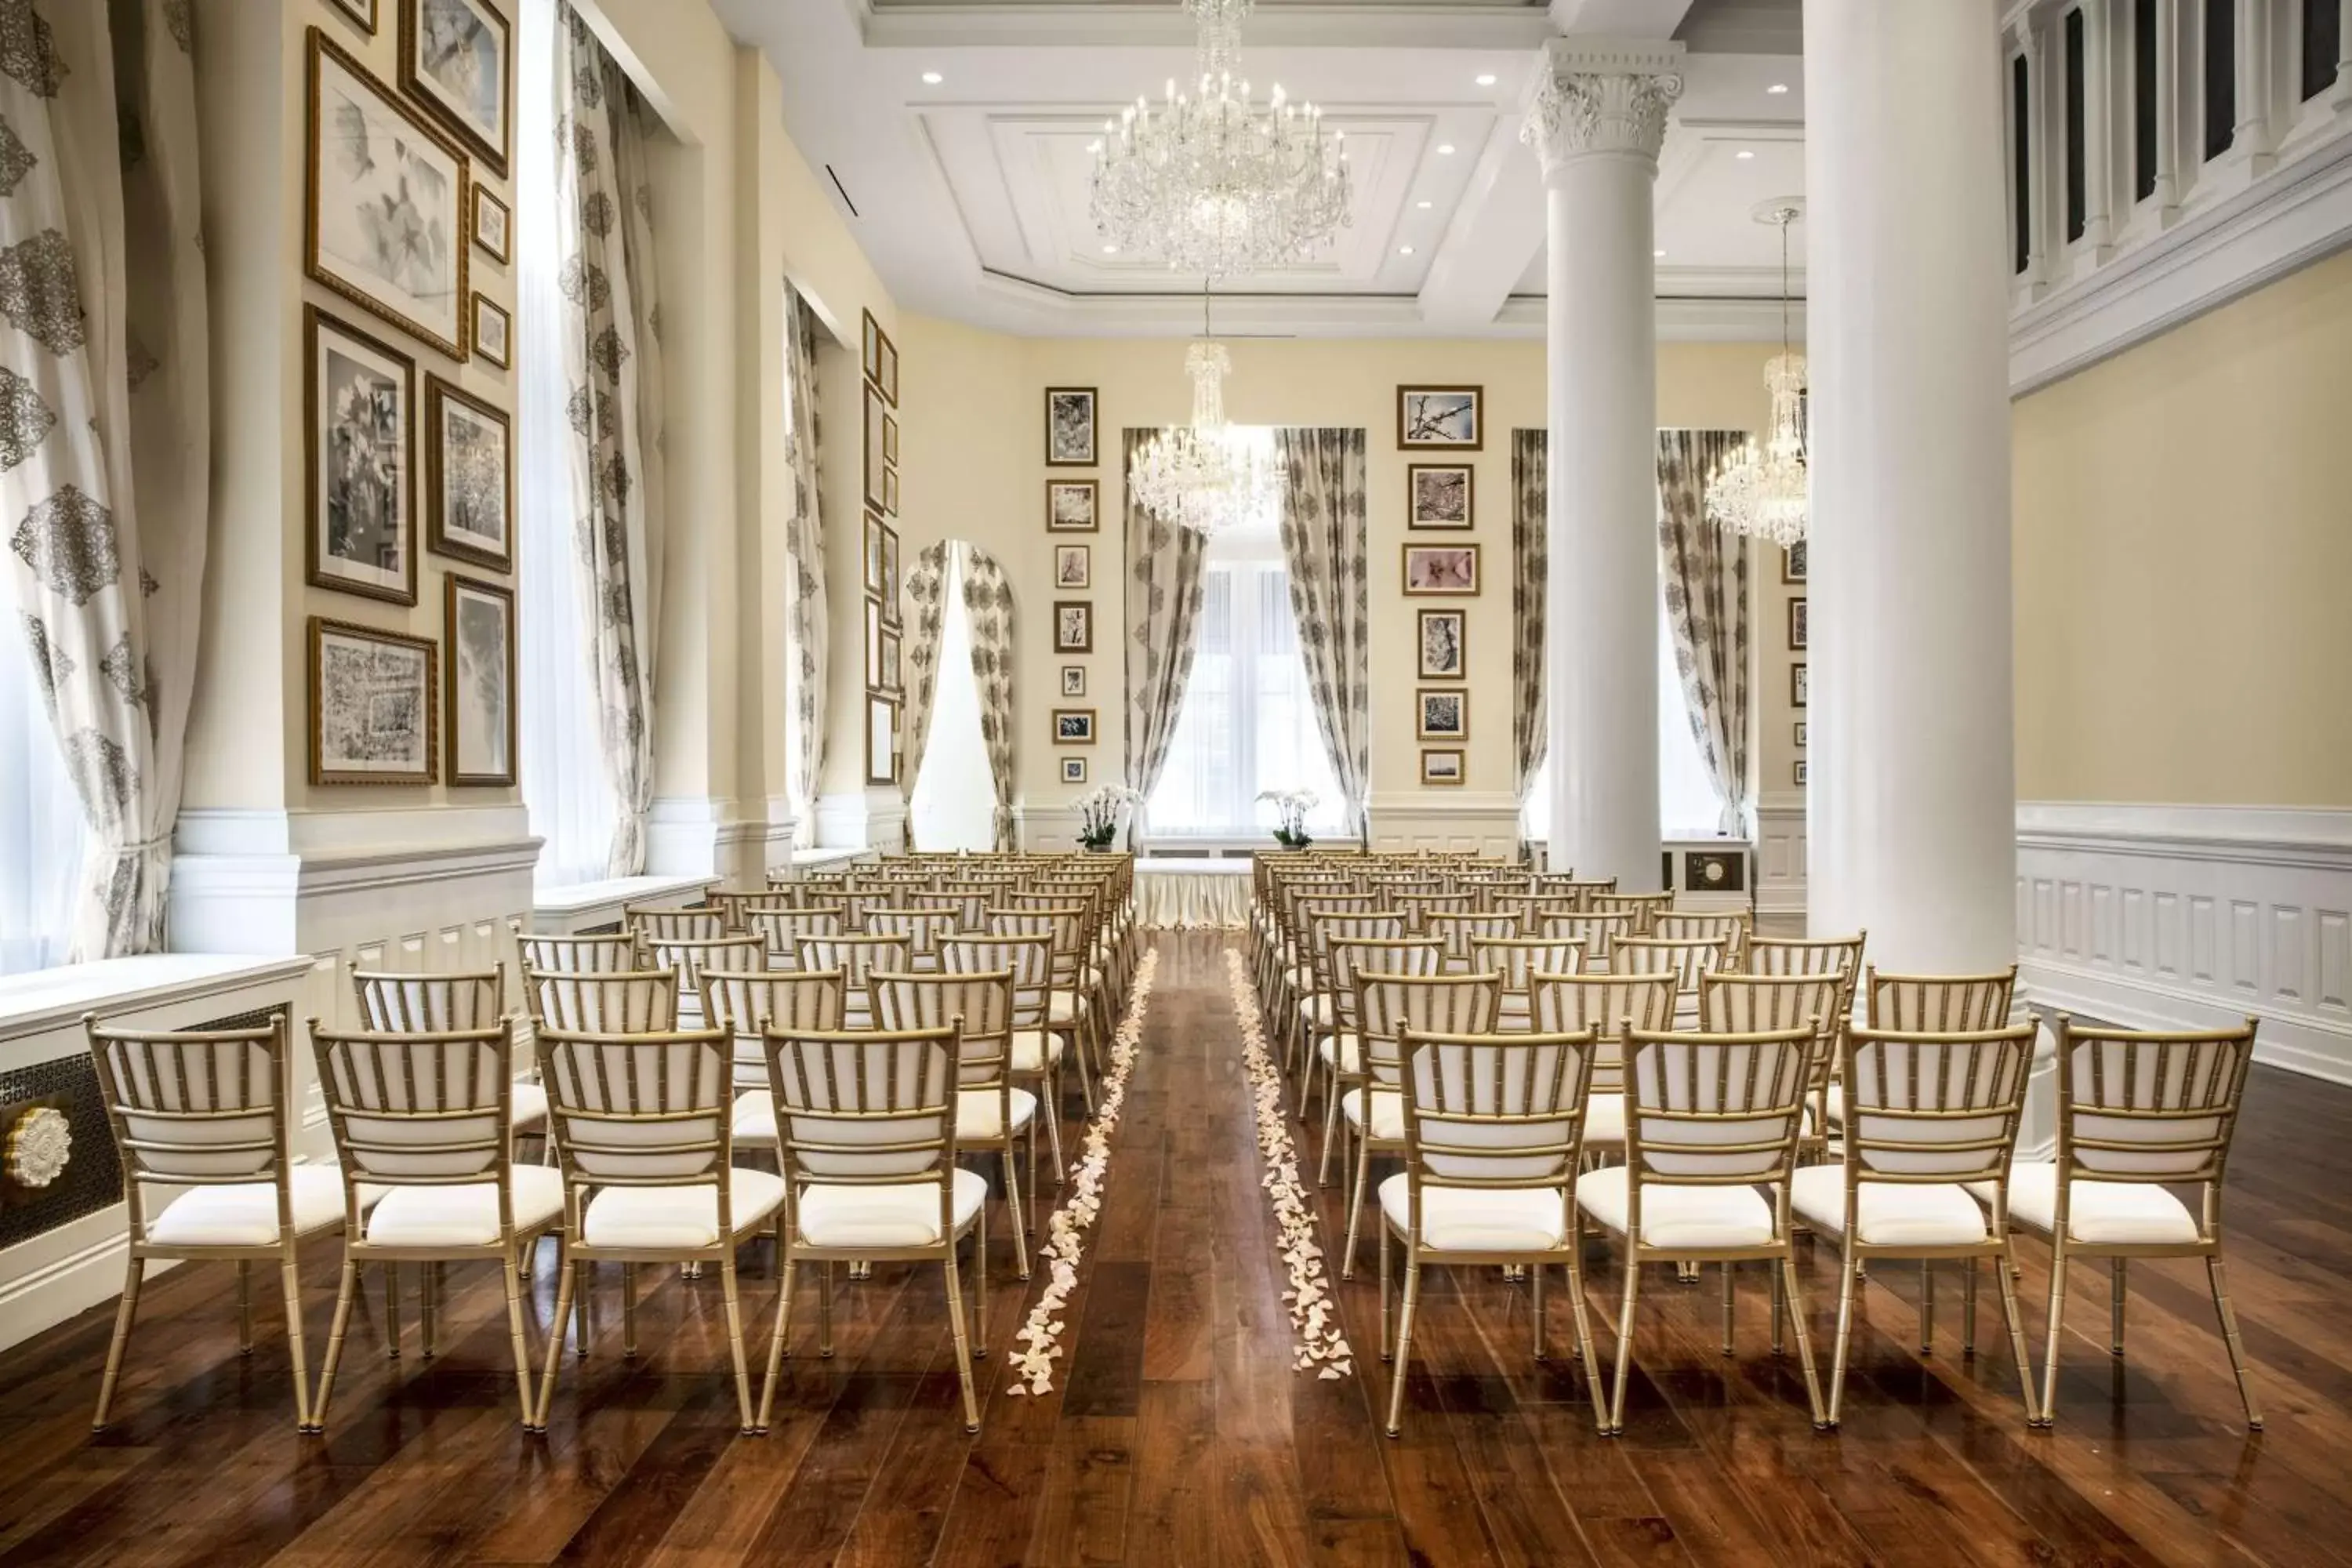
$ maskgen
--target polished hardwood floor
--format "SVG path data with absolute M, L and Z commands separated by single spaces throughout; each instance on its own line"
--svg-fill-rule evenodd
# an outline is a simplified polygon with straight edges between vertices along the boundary
M 1373 1356 L 1371 1269 L 1342 1292 L 1360 1375 L 1328 1382 L 1291 1373 L 1291 1341 L 1218 940 L 1169 936 L 1100 1215 L 1068 1312 L 1062 1387 L 1045 1399 L 1007 1397 L 992 1355 L 980 1436 L 963 1434 L 938 1269 L 884 1267 L 840 1294 L 836 1357 L 820 1361 L 803 1331 L 768 1437 L 738 1436 L 715 1279 L 665 1279 L 640 1309 L 641 1358 L 623 1359 L 613 1281 L 602 1284 L 591 1358 L 566 1363 L 545 1437 L 518 1430 L 500 1289 L 488 1269 L 454 1270 L 441 1355 L 399 1359 L 378 1353 L 380 1299 L 362 1310 L 324 1437 L 298 1436 L 276 1293 L 258 1290 L 257 1353 L 237 1356 L 231 1271 L 182 1268 L 150 1288 L 113 1428 L 87 1429 L 111 1315 L 98 1310 L 0 1356 L 0 1561 L 35 1563 L 2317 1563 L 2352 1559 L 2352 1091 L 2257 1068 L 2230 1184 L 2231 1269 L 2269 1429 L 2246 1434 L 2199 1269 L 2160 1263 L 2134 1268 L 2127 1357 L 2109 1357 L 2105 1271 L 2077 1270 L 2055 1431 L 2027 1431 L 1988 1290 L 1978 1358 L 1959 1355 L 1957 1288 L 1947 1285 L 1933 1355 L 1916 1353 L 1916 1268 L 1891 1268 L 1870 1287 L 1841 1432 L 1812 1432 L 1794 1363 L 1769 1357 L 1762 1277 L 1742 1285 L 1738 1355 L 1719 1352 L 1716 1288 L 1646 1279 L 1626 1435 L 1601 1440 L 1573 1361 L 1528 1358 L 1527 1294 L 1489 1269 L 1429 1277 L 1401 1440 L 1381 1436 L 1387 1373 Z M 338 1246 L 328 1241 L 304 1265 L 312 1356 L 326 1337 Z M 991 1343 L 1003 1350 L 1025 1301 L 997 1226 Z M 751 1332 L 763 1337 L 774 1305 L 771 1260 L 753 1252 L 744 1289 Z M 1811 1323 L 1827 1355 L 1834 1278 L 1823 1248 L 1811 1271 Z M 2038 1356 L 2046 1276 L 2029 1245 L 2024 1299 Z M 552 1311 L 551 1252 L 542 1249 L 533 1335 Z M 1618 1301 L 1617 1271 L 1597 1267 L 1590 1289 L 1601 1314 Z M 1552 1292 L 1555 1352 L 1570 1343 L 1566 1305 Z M 1321 1203 L 1334 1236 L 1346 1216 L 1336 1188 Z

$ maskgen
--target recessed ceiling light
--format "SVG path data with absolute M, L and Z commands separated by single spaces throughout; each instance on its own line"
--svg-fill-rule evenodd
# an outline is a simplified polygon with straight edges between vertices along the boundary
M 1767 92 L 1771 95 L 1785 95 L 1790 90 L 1788 84 L 1776 82 L 1768 86 Z
M 1755 155 L 1753 150 L 1742 149 L 1735 153 L 1736 159 L 1742 161 L 1748 161 L 1753 159 Z
M 1421 199 L 1414 204 L 1418 210 L 1431 210 L 1434 205 L 1430 199 Z
M 935 70 L 922 72 L 920 79 L 924 84 L 933 86 L 940 85 L 944 79 L 941 73 Z
M 1452 155 L 1455 151 L 1454 145 L 1451 143 L 1442 143 L 1437 146 L 1436 151 L 1439 155 Z
M 1115 244 L 1106 243 L 1101 247 L 1102 253 L 1106 255 L 1113 255 L 1118 253 L 1119 247 Z
M 1495 86 L 1497 79 L 1494 73 L 1482 73 L 1475 78 L 1475 85 L 1484 88 Z
M 1409 244 L 1399 247 L 1399 256 L 1410 257 L 1414 254 L 1414 247 Z

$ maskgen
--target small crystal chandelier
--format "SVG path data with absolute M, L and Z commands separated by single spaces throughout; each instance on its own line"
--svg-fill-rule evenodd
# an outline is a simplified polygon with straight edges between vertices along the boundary
M 1720 463 L 1708 483 L 1705 507 L 1710 519 L 1721 528 L 1786 547 L 1806 538 L 1810 512 L 1809 464 L 1803 402 L 1807 387 L 1806 358 L 1789 350 L 1789 226 L 1801 215 L 1796 205 L 1783 203 L 1758 215 L 1758 221 L 1775 225 L 1781 230 L 1781 353 L 1769 361 L 1764 374 L 1772 404 L 1769 439 L 1759 448 L 1753 437 Z
M 1218 279 L 1303 260 L 1350 220 L 1351 192 L 1343 133 L 1324 134 L 1318 107 L 1289 102 L 1277 84 L 1265 105 L 1254 104 L 1249 82 L 1237 77 L 1240 25 L 1254 0 L 1182 0 L 1197 26 L 1197 92 L 1181 95 L 1171 77 L 1159 106 L 1139 96 L 1093 145 L 1092 213 L 1103 238 L 1129 252 L 1157 256 L 1174 269 Z
M 1272 463 L 1234 440 L 1223 410 L 1222 382 L 1232 363 L 1225 348 L 1211 335 L 1208 291 L 1203 284 L 1203 333 L 1188 347 L 1184 363 L 1193 387 L 1191 424 L 1164 430 L 1142 444 L 1129 464 L 1129 483 L 1135 500 L 1150 515 L 1209 536 L 1271 512 L 1276 486 Z

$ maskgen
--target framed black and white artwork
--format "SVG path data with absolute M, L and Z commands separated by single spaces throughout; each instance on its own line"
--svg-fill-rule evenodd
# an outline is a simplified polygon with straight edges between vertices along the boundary
M 1058 601 L 1054 604 L 1055 649 L 1056 653 L 1087 654 L 1093 651 L 1092 603 L 1082 601 Z
M 427 543 L 432 551 L 504 572 L 512 569 L 515 487 L 511 426 L 507 413 L 428 374 L 424 428 Z
M 449 783 L 453 785 L 513 785 L 517 781 L 518 726 L 515 597 L 510 588 L 452 574 L 445 577 L 446 698 Z
M 1809 679 L 1807 664 L 1800 662 L 1792 666 L 1790 673 L 1790 705 L 1796 708 L 1805 708 L 1809 706 Z
M 1090 709 L 1056 709 L 1053 710 L 1054 743 L 1057 745 L 1090 745 L 1096 742 L 1097 710 Z
M 1475 471 L 1469 464 L 1414 464 L 1408 465 L 1409 504 L 1407 526 L 1415 529 L 1471 529 L 1474 525 L 1474 493 Z
M 1800 595 L 1788 601 L 1788 650 L 1800 652 L 1806 651 L 1809 646 L 1808 598 Z
M 877 785 L 898 783 L 898 761 L 897 756 L 898 709 L 895 701 L 879 694 L 866 697 L 866 782 Z
M 1483 447 L 1483 387 L 1475 385 L 1432 386 L 1398 386 L 1398 406 L 1397 447 L 1409 451 L 1443 450 L 1477 450 Z
M 315 27 L 310 31 L 309 135 L 306 269 L 314 279 L 461 363 L 467 357 L 468 160 L 457 143 L 394 96 L 351 55 Z
M 503 179 L 508 174 L 513 116 L 513 30 L 509 17 L 494 0 L 402 0 L 399 75 L 403 89 L 425 106 L 476 153 L 491 172 Z
M 415 605 L 417 573 L 415 546 L 415 368 L 413 361 L 389 345 L 311 307 L 304 308 L 306 350 L 307 581 L 312 584 L 404 605 Z
M 1476 545 L 1407 545 L 1402 547 L 1402 592 L 1409 596 L 1475 596 L 1480 591 L 1480 548 Z
M 1090 387 L 1050 387 L 1045 393 L 1046 467 L 1094 467 L 1097 462 L 1097 389 Z
M 1418 613 L 1419 649 L 1419 678 L 1424 679 L 1459 679 L 1466 677 L 1466 612 L 1456 609 L 1423 609 Z
M 1424 689 L 1417 691 L 1418 707 L 1416 734 L 1421 740 L 1464 740 L 1467 734 L 1467 690 L 1463 689 Z
M 1808 540 L 1799 540 L 1783 549 L 1781 560 L 1781 581 L 1785 584 L 1802 584 L 1808 581 Z
M 1420 751 L 1422 783 L 1424 786 L 1458 787 L 1464 785 L 1465 774 L 1465 752 L 1460 748 L 1432 748 Z
M 1059 590 L 1086 590 L 1091 587 L 1090 545 L 1062 545 L 1056 547 L 1055 585 Z
M 437 780 L 436 647 L 429 640 L 314 616 L 310 619 L 308 674 L 310 776 L 312 784 L 431 784 Z
M 473 294 L 473 315 L 471 337 L 476 357 L 500 369 L 509 368 L 511 353 L 511 316 L 503 307 L 478 291 Z
M 478 183 L 472 188 L 473 241 L 494 259 L 502 264 L 509 262 L 511 214 L 506 203 L 487 186 Z
M 1088 780 L 1088 759 L 1083 756 L 1068 756 L 1060 759 L 1061 770 L 1061 780 L 1065 784 L 1084 785 Z
M 1065 699 L 1083 698 L 1087 693 L 1087 668 L 1081 665 L 1065 665 L 1060 668 L 1060 692 Z
M 1047 528 L 1049 532 L 1095 531 L 1098 531 L 1098 481 L 1092 479 L 1049 479 L 1046 483 L 1047 503 Z

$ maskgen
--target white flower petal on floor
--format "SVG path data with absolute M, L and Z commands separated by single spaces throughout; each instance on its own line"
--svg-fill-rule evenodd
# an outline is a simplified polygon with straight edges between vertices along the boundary
M 1076 1287 L 1086 1233 L 1100 1213 L 1102 1190 L 1109 1162 L 1109 1142 L 1122 1107 L 1129 1079 L 1139 1056 L 1144 1016 L 1159 960 L 1157 951 L 1145 953 L 1136 969 L 1129 1007 L 1112 1037 L 1109 1068 L 1098 1086 L 1097 1110 L 1086 1131 L 1068 1196 L 1048 1218 L 1046 1238 L 1037 1251 L 1047 1265 L 1047 1283 L 1013 1340 L 1026 1347 L 1007 1357 L 1016 1380 L 1006 1392 L 1013 1396 L 1048 1394 L 1053 1386 L 1053 1362 L 1062 1354 L 1059 1342 L 1066 1324 L 1056 1315 Z
M 1279 1236 L 1279 1250 L 1292 1287 L 1283 1294 L 1299 1339 L 1293 1370 L 1319 1369 L 1318 1377 L 1327 1380 L 1352 1375 L 1352 1352 L 1339 1325 L 1318 1235 L 1318 1224 L 1298 1174 L 1298 1159 L 1282 1102 L 1283 1077 L 1267 1051 L 1261 1010 L 1241 952 L 1229 949 L 1226 957 L 1245 1071 L 1251 1083 L 1259 1148 L 1267 1172 L 1261 1182 L 1268 1194 Z

